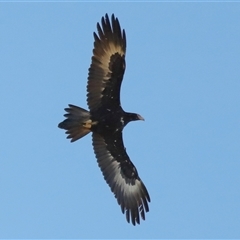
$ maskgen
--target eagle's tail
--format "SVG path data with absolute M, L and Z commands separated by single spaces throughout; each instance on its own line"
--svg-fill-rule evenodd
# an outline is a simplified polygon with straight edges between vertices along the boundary
M 91 125 L 90 114 L 88 111 L 82 108 L 69 104 L 69 108 L 65 108 L 66 113 L 67 112 L 64 116 L 67 118 L 59 124 L 58 127 L 67 130 L 65 134 L 68 134 L 67 138 L 70 138 L 72 143 L 73 142 L 81 138 L 90 132 Z

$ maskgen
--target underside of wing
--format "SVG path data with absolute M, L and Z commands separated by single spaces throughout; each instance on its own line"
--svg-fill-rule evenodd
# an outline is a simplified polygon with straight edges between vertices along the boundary
M 123 77 L 125 69 L 125 63 L 126 41 L 125 31 L 121 29 L 118 19 L 113 16 L 112 14 L 111 23 L 107 14 L 104 19 L 102 16 L 101 25 L 97 23 L 98 34 L 94 33 L 94 46 L 91 67 L 90 65 L 89 72 L 87 89 L 88 93 L 87 96 L 87 100 L 90 112 L 95 111 L 102 106 L 110 108 L 120 105 L 120 92 L 121 84 Z
M 130 222 L 130 220 L 134 226 L 136 223 L 140 224 L 140 216 L 145 221 L 145 212 L 149 212 L 148 202 L 150 202 L 150 198 L 147 190 L 145 186 L 139 177 L 137 171 L 135 167 L 130 160 L 127 154 L 123 145 L 122 136 L 122 132 L 113 137 L 103 137 L 96 133 L 93 133 L 93 145 L 94 149 L 98 162 L 99 167 L 100 167 L 103 174 L 104 178 L 110 187 L 116 198 L 118 203 L 121 207 L 122 212 L 126 214 L 127 221 Z

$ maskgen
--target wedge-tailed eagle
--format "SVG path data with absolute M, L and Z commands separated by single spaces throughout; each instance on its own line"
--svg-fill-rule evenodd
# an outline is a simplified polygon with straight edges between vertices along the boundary
M 150 202 L 150 197 L 146 188 L 139 176 L 136 168 L 131 161 L 124 146 L 122 134 L 123 129 L 130 121 L 141 120 L 145 120 L 139 114 L 126 112 L 122 109 L 120 101 L 120 90 L 125 69 L 126 39 L 125 31 L 121 29 L 118 19 L 113 14 L 111 17 L 111 22 L 107 14 L 101 20 L 101 25 L 97 23 L 97 33 L 94 32 L 94 46 L 92 60 L 89 70 L 87 88 L 87 102 L 89 111 L 79 107 L 72 105 L 65 109 L 67 113 L 63 116 L 67 118 L 57 126 L 66 130 L 67 137 L 73 142 L 92 132 L 92 142 L 97 161 L 104 177 L 116 198 L 118 203 L 121 207 L 122 212 L 126 214 L 126 219 L 134 225 L 137 223 L 140 224 L 140 216 L 145 221 L 145 212 L 149 212 L 148 202 Z

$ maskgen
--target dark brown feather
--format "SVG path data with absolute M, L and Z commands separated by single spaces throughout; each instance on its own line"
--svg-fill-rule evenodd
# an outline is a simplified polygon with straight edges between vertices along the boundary
M 127 221 L 130 222 L 131 221 L 133 225 L 140 223 L 140 219 L 139 214 L 144 221 L 145 219 L 145 212 L 149 212 L 148 202 L 150 202 L 150 198 L 147 190 L 145 186 L 138 175 L 137 171 L 135 167 L 130 160 L 125 150 L 122 139 L 122 132 L 112 136 L 102 138 L 98 133 L 93 133 L 93 145 L 97 160 L 98 160 L 98 164 L 102 171 L 104 177 L 106 181 L 110 187 L 116 198 L 118 203 L 121 207 L 122 212 L 126 214 Z M 128 174 L 126 175 L 123 167 L 126 162 L 128 166 Z
M 102 23 L 102 27 L 97 23 L 98 36 L 95 32 L 94 35 L 94 40 L 95 38 L 92 61 L 89 71 L 87 90 L 88 91 L 87 98 L 88 105 L 91 112 L 95 111 L 102 106 L 108 106 L 108 108 L 117 108 L 120 104 L 120 89 L 123 76 L 125 69 L 126 36 L 124 30 L 122 32 L 120 26 L 118 19 L 113 16 L 112 14 L 111 23 L 107 14 L 104 19 L 104 16 L 101 21 Z

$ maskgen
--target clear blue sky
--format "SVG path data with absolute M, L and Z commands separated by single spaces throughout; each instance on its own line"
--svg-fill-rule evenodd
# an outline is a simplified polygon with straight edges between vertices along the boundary
M 0 100 L 1 124 L 0 147 L 0 238 L 240 238 L 240 42 L 240 3 L 52 3 L 28 3 L 0 3 Z M 70 103 L 86 108 L 86 84 L 93 46 L 93 33 L 96 29 L 96 24 L 105 13 L 114 13 L 118 18 L 127 35 L 127 65 L 121 95 L 123 108 L 127 111 L 137 112 L 145 118 L 145 122 L 130 123 L 124 130 L 124 139 L 127 150 L 151 196 L 150 211 L 140 226 L 134 227 L 126 222 L 114 197 L 104 180 L 96 162 L 92 147 L 90 135 L 74 143 L 70 143 L 66 138 L 64 131 L 57 128 L 58 123 L 63 120 L 64 108 Z

